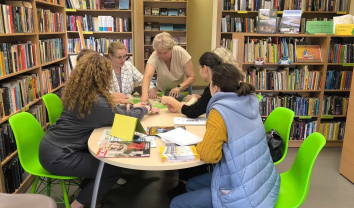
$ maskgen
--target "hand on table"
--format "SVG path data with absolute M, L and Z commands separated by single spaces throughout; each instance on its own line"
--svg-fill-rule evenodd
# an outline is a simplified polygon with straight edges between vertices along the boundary
M 181 91 L 180 88 L 176 87 L 174 88 L 170 91 L 169 96 L 176 98 L 177 98 L 180 91 Z
M 176 113 L 177 111 L 172 105 L 168 104 L 167 106 L 169 111 L 172 113 Z
M 170 97 L 166 96 L 164 96 L 160 98 L 161 103 L 164 105 L 170 104 L 169 103 L 169 101 Z
M 152 107 L 151 112 L 150 110 L 151 114 L 159 114 L 159 109 L 156 107 Z
M 149 99 L 148 95 L 142 95 L 140 99 L 140 103 L 144 103 L 148 102 L 149 104 Z
M 150 90 L 149 97 L 151 99 L 157 99 L 158 97 L 156 88 L 154 88 Z

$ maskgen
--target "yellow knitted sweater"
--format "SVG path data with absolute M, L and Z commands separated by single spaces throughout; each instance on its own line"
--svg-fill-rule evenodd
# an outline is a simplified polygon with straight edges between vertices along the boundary
M 197 151 L 200 155 L 202 160 L 206 163 L 216 163 L 220 161 L 222 157 L 222 144 L 227 142 L 227 131 L 226 126 L 222 117 L 217 110 L 213 109 L 212 109 L 207 120 L 206 125 L 206 132 L 203 138 L 203 141 L 198 144 L 197 147 Z

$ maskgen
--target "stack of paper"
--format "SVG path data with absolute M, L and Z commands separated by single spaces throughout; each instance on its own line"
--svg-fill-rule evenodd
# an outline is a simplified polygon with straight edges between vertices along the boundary
M 169 131 L 165 133 L 159 133 L 161 134 L 157 135 L 163 139 L 167 140 L 182 146 L 186 146 L 194 144 L 196 144 L 202 141 L 202 138 L 199 137 L 181 128 L 176 128 L 176 129 Z
M 206 123 L 206 118 L 198 118 L 192 119 L 194 118 L 179 117 L 175 117 L 174 120 L 174 125 L 205 125 Z
M 170 146 L 166 147 L 160 147 L 160 153 L 162 162 L 177 162 L 196 161 L 200 161 L 200 156 L 197 152 L 195 146 Z

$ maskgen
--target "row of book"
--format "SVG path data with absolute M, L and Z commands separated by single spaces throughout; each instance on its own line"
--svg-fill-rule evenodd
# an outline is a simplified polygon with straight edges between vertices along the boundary
M 63 40 L 60 38 L 56 38 L 54 39 L 43 39 L 39 40 L 40 54 L 41 63 L 44 64 L 48 62 L 54 61 L 61 58 L 65 57 L 65 50 Z
M 0 145 L 0 162 L 4 161 L 4 160 L 14 152 L 18 149 L 17 148 L 13 132 L 11 127 L 10 124 L 6 123 L 8 124 L 2 124 L 0 128 L 0 140 L 1 138 Z
M 187 40 L 187 38 L 185 37 L 178 37 L 174 36 L 172 37 L 176 44 L 182 44 L 180 45 L 186 44 Z M 144 41 L 145 45 L 152 45 L 154 38 L 154 36 L 150 35 L 146 35 L 143 37 L 145 37 Z
M 108 53 L 108 47 L 111 42 L 118 41 L 122 43 L 126 46 L 126 53 L 132 53 L 133 51 L 133 43 L 132 39 L 119 39 L 105 38 L 101 38 L 89 37 L 89 39 L 85 39 L 85 43 L 87 48 L 91 46 L 95 51 L 104 53 Z M 80 39 L 81 38 L 68 38 L 68 52 L 71 53 L 77 53 L 82 49 L 82 45 Z
M 308 1 L 300 0 L 283 0 L 285 1 L 277 0 L 222 0 L 222 10 L 241 11 L 257 11 L 260 9 L 266 9 L 289 10 L 315 11 L 325 12 L 332 11 L 336 12 L 339 11 L 347 11 L 348 7 L 348 0 L 306 0 Z
M 41 0 L 43 1 L 56 4 L 60 5 L 60 0 Z
M 40 82 L 39 77 L 36 73 L 31 75 L 20 75 L 15 77 L 15 78 L 5 82 L 1 83 L 0 94 L 1 94 L 0 101 L 4 106 L 0 109 L 2 111 L 0 114 L 2 115 L 1 120 L 3 116 L 8 116 L 18 111 L 23 109 L 27 105 L 40 97 Z
M 285 66 L 284 70 L 271 69 L 269 70 L 265 68 L 259 68 L 251 67 L 246 73 L 246 78 L 247 82 L 255 86 L 256 90 L 276 90 L 274 91 L 283 90 L 318 90 L 321 88 L 321 84 L 322 76 L 320 72 L 316 71 L 309 71 L 306 65 L 299 69 L 291 69 Z
M 53 12 L 47 9 L 38 8 L 37 11 L 38 18 L 39 24 L 39 32 L 64 32 L 64 17 L 62 13 L 58 12 Z
M 328 63 L 354 63 L 354 44 L 350 43 L 336 43 L 332 40 L 329 51 L 328 59 Z
M 46 94 L 50 92 L 54 89 L 60 86 L 65 82 L 69 75 L 69 73 L 67 65 L 60 65 L 56 66 L 52 66 L 47 68 L 42 69 L 42 84 L 43 94 Z
M 29 41 L 26 43 L 13 44 L 11 43 L 0 43 L 0 77 L 3 76 L 30 68 L 38 65 L 37 60 L 37 53 L 36 44 Z
M 313 119 L 305 120 L 295 118 L 292 123 L 289 138 L 289 140 L 304 140 L 312 133 L 317 131 L 317 121 Z
M 348 107 L 349 99 L 348 97 L 344 97 L 334 96 L 324 95 L 323 99 L 322 110 L 322 115 L 341 115 L 346 116 Z
M 350 89 L 351 84 L 352 76 L 353 73 L 350 71 L 339 71 L 333 70 L 335 71 L 330 70 L 328 72 L 327 70 L 326 80 L 326 84 L 325 89 L 329 90 L 338 89 L 345 90 Z
M 150 22 L 145 22 L 144 26 L 144 30 L 147 31 L 181 31 L 186 31 L 186 24 L 176 24 L 168 23 Z
M 321 123 L 319 128 L 319 133 L 321 133 L 326 139 L 327 140 L 344 140 L 345 128 L 346 123 L 344 122 L 324 122 L 326 123 Z
M 20 163 L 20 161 L 18 157 L 16 157 L 12 159 L 2 167 L 2 169 L 4 177 L 4 182 L 5 192 L 8 193 L 14 193 L 20 186 L 23 181 L 27 179 L 29 175 L 22 167 Z
M 131 19 L 127 17 L 122 17 L 102 16 L 94 17 L 91 15 L 86 15 L 86 14 L 83 16 L 67 15 L 67 30 L 70 31 L 78 31 L 77 23 L 76 20 L 80 20 L 82 29 L 83 31 L 102 32 L 131 32 Z
M 230 17 L 230 15 L 226 15 L 226 16 L 222 18 L 221 31 L 222 32 L 240 32 L 253 33 L 257 31 L 256 28 L 256 23 L 257 23 L 254 18 L 250 18 Z
M 272 95 L 262 94 L 262 99 L 259 104 L 260 111 L 260 115 L 263 116 L 268 116 L 275 108 L 280 107 L 285 107 L 294 111 L 296 116 L 314 116 L 318 115 L 319 111 L 320 99 L 318 98 L 309 98 L 298 95 L 294 95 L 284 94 L 280 93 L 279 95 Z
M 145 5 L 144 8 L 144 15 L 147 16 L 151 16 L 149 15 L 156 16 L 186 16 L 186 9 L 184 8 L 175 9 L 163 8 L 153 8 L 149 5 Z
M 96 0 L 66 0 L 66 8 L 75 9 L 85 9 L 100 10 L 106 8 L 114 9 L 115 7 L 115 1 Z M 130 0 L 119 0 L 119 6 L 118 8 L 122 10 L 128 10 L 129 8 L 129 4 Z M 110 4 L 106 6 L 107 3 L 109 3 Z
M 0 33 L 33 33 L 34 31 L 33 11 L 31 3 L 27 2 L 15 1 L 6 1 L 7 4 L 0 4 Z

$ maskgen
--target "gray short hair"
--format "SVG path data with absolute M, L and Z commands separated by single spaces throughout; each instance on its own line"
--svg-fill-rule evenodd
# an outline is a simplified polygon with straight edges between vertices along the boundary
M 154 50 L 161 50 L 159 49 L 171 50 L 175 45 L 175 43 L 172 36 L 168 33 L 167 32 L 163 32 L 156 35 L 153 41 L 153 46 Z

